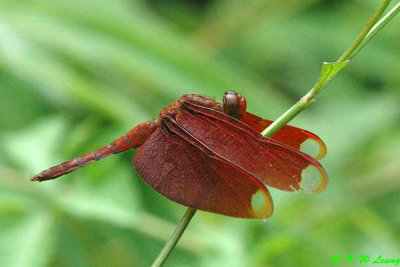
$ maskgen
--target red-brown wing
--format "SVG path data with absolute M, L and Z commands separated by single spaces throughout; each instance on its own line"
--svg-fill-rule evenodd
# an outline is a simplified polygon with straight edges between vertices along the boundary
M 243 123 L 215 110 L 185 102 L 183 107 L 177 115 L 176 120 L 181 126 L 198 140 L 203 143 L 216 154 L 229 161 L 257 177 L 268 185 L 282 190 L 291 191 L 296 191 L 301 189 L 307 192 L 316 192 L 324 190 L 328 181 L 327 174 L 319 163 L 308 155 L 278 141 L 268 138 L 263 137 L 257 132 Z
M 322 159 L 326 155 L 327 149 L 325 144 L 319 137 L 312 133 L 308 131 L 295 127 L 289 125 L 285 125 L 284 127 L 274 134 L 271 138 L 278 141 L 286 144 L 292 147 L 308 154 L 316 159 Z M 240 121 L 244 123 L 255 130 L 260 133 L 274 121 L 264 119 L 257 116 L 251 113 L 246 112 Z
M 161 125 L 153 134 L 138 150 L 133 160 L 136 170 L 146 183 L 166 197 L 178 203 L 194 208 L 235 217 L 250 218 L 267 218 L 271 216 L 273 211 L 273 205 L 271 197 L 263 183 L 240 168 L 216 155 L 182 129 L 170 118 L 165 118 Z

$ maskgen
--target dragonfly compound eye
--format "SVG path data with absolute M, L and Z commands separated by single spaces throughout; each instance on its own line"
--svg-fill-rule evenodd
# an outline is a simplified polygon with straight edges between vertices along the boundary
M 223 100 L 223 109 L 224 113 L 234 118 L 238 119 L 242 118 L 242 117 L 246 111 L 246 100 L 244 96 L 235 92 L 231 91 L 228 91 L 224 93 Z

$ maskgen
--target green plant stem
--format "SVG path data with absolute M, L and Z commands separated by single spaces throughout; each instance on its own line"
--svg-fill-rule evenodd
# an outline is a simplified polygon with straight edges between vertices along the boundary
M 353 52 L 349 57 L 349 59 L 353 58 L 358 52 L 361 48 L 363 48 L 365 44 L 377 34 L 390 20 L 395 17 L 400 10 L 400 3 L 399 1 L 392 9 L 388 11 L 386 15 L 381 18 L 371 29 L 365 37 L 359 46 Z
M 366 25 L 362 31 L 353 42 L 349 48 L 337 59 L 337 62 L 342 62 L 349 59 L 352 54 L 360 45 L 367 35 L 371 29 L 382 15 L 384 11 L 391 1 L 392 0 L 384 0 L 384 1 L 381 5 L 377 10 L 373 16 Z
M 176 245 L 185 230 L 185 229 L 196 212 L 196 209 L 190 208 L 188 208 L 175 229 L 172 235 L 168 241 L 160 252 L 158 256 L 155 260 L 152 265 L 152 267 L 155 267 L 162 266 L 165 262 Z
M 378 9 L 368 23 L 346 51 L 338 58 L 337 62 L 343 62 L 352 58 L 376 33 L 400 11 L 400 3 L 393 8 L 380 21 L 379 19 L 391 1 L 392 0 L 385 0 Z M 263 136 L 269 137 L 271 136 L 285 125 L 310 104 L 311 104 L 315 97 L 320 91 L 328 83 L 330 79 L 327 79 L 322 82 L 318 81 L 308 93 L 303 97 L 262 132 Z M 177 226 L 174 232 L 154 262 L 152 266 L 162 266 L 176 245 L 194 214 L 197 210 L 189 207 Z
M 315 97 L 320 91 L 324 87 L 325 87 L 330 80 L 329 78 L 322 83 L 318 81 L 308 93 L 297 102 L 288 110 L 264 130 L 261 134 L 266 137 L 270 137 L 271 136 L 289 122 L 310 104 L 311 104 Z M 376 29 L 375 33 L 370 34 L 370 37 L 365 42 L 364 40 L 368 35 L 375 24 L 381 16 L 391 0 L 385 0 L 378 9 L 373 16 L 369 21 L 362 31 L 345 52 L 338 58 L 336 62 L 343 62 L 349 59 L 354 56 L 357 51 L 358 53 L 360 45 L 364 46 L 366 42 L 370 40 L 380 28 Z M 384 21 L 390 20 L 394 16 L 390 16 L 381 22 L 384 26 Z

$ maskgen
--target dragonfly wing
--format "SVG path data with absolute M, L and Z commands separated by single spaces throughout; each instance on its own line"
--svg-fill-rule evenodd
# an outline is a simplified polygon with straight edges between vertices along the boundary
M 176 202 L 193 208 L 235 217 L 250 218 L 269 218 L 273 212 L 273 205 L 271 197 L 267 189 L 262 182 L 245 171 L 220 157 L 196 140 L 176 123 L 173 119 L 168 117 L 163 120 L 160 128 L 139 148 L 133 160 L 134 165 L 139 175 L 153 188 L 166 197 Z
M 273 139 L 288 145 L 292 147 L 308 154 L 316 159 L 322 159 L 326 155 L 327 151 L 326 145 L 324 143 L 318 136 L 308 131 L 295 127 L 289 125 L 285 125 L 271 137 Z M 273 123 L 273 121 L 264 119 L 257 116 L 251 113 L 246 112 L 240 121 L 244 123 L 255 130 L 260 133 L 271 124 Z
M 216 154 L 230 162 L 245 170 L 268 185 L 286 191 L 296 191 L 301 189 L 307 192 L 318 192 L 325 189 L 328 181 L 327 175 L 323 168 L 316 160 L 304 153 L 285 144 L 272 139 L 263 137 L 256 131 L 241 122 L 226 115 L 218 111 L 189 103 L 184 103 L 184 106 L 178 114 L 176 118 L 178 123 L 198 140 L 203 143 Z

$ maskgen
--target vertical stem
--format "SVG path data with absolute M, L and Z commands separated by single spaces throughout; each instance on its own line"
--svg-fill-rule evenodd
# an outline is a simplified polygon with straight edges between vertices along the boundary
M 196 209 L 190 208 L 188 208 L 184 215 L 181 219 L 174 231 L 171 237 L 165 245 L 151 266 L 154 267 L 162 266 L 165 262 L 176 245 L 186 228 L 189 223 L 196 212 Z

